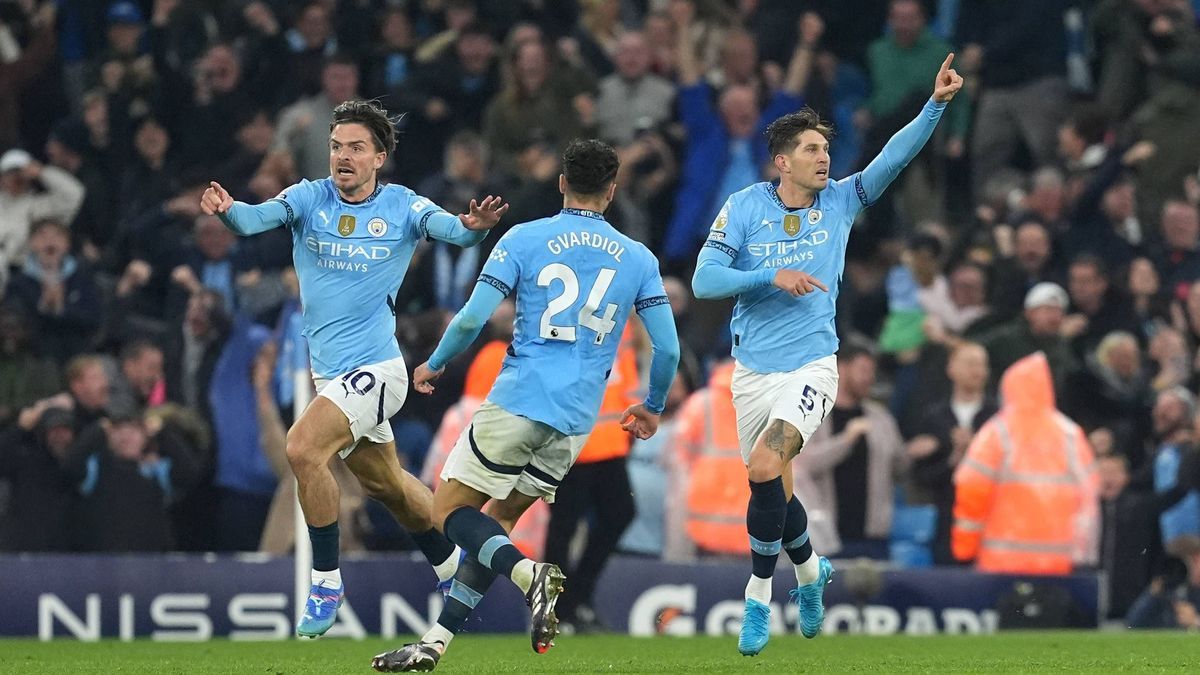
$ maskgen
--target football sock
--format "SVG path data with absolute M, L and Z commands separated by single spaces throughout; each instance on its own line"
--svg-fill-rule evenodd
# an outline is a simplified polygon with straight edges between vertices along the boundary
M 454 636 L 454 634 L 437 622 L 422 636 L 420 642 L 425 644 L 432 645 L 436 649 L 443 654 Z M 437 647 L 440 642 L 440 648 Z
M 431 528 L 424 532 L 412 533 L 412 537 L 422 552 L 438 574 L 439 582 L 452 577 L 457 567 L 458 560 L 456 547 L 443 535 L 435 529 Z
M 753 575 L 761 579 L 768 579 L 773 575 L 778 555 L 782 547 L 782 535 L 787 512 L 787 504 L 781 476 L 768 481 L 749 483 L 751 491 L 746 518 L 752 556 Z
M 326 526 L 316 527 L 309 525 L 308 529 L 312 550 L 313 569 L 317 571 L 328 571 L 337 570 L 339 566 L 339 528 L 336 520 Z
M 763 604 L 769 604 L 772 596 L 772 578 L 762 578 L 752 574 L 746 587 L 745 592 L 745 598 L 755 600 Z
M 497 577 L 496 573 L 484 566 L 472 556 L 467 558 L 460 564 L 452 582 L 446 603 L 435 624 L 450 634 L 455 634 L 461 630 L 471 612 Z M 428 639 L 430 635 L 428 632 L 422 641 L 438 641 Z M 442 640 L 448 644 L 449 640 Z
M 526 592 L 532 582 L 532 563 L 514 546 L 504 530 L 495 520 L 478 510 L 468 506 L 462 506 L 445 518 L 444 531 L 450 540 L 470 553 L 484 566 L 511 579 Z M 529 563 L 518 570 L 514 570 L 521 562 Z
M 797 497 L 793 495 L 787 505 L 787 513 L 783 531 L 783 548 L 794 565 L 797 581 L 799 585 L 809 584 L 816 580 L 819 574 L 819 565 L 810 542 L 807 527 L 808 521 L 806 511 Z
M 311 573 L 311 583 L 315 586 L 322 586 L 326 588 L 342 588 L 342 581 L 339 569 L 321 571 L 313 569 Z

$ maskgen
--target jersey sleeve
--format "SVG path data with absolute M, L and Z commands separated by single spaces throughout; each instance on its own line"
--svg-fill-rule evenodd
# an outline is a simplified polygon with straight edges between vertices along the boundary
M 736 258 L 744 240 L 744 224 L 738 221 L 735 217 L 733 198 L 729 197 L 725 202 L 711 226 L 703 247 L 725 254 L 731 263 Z
M 512 293 L 520 277 L 521 268 L 518 260 L 518 256 L 514 255 L 519 247 L 519 240 L 514 236 L 519 230 L 514 228 L 504 235 L 497 243 L 485 263 L 478 279 L 478 283 L 490 285 L 506 296 Z
M 853 199 L 847 194 L 846 207 L 856 209 L 850 213 L 855 213 L 873 204 L 906 166 L 922 149 L 934 131 L 947 105 L 930 99 L 916 117 L 892 136 L 879 154 L 861 171 L 839 182 L 843 188 L 849 182 L 853 187 Z
M 410 234 L 416 239 L 437 240 L 465 247 L 469 247 L 479 243 L 486 237 L 487 231 L 473 231 L 466 228 L 457 216 L 449 213 L 429 199 L 409 191 L 408 218 Z
M 746 291 L 771 285 L 776 270 L 768 268 L 750 271 L 737 270 L 731 266 L 736 259 L 745 239 L 745 223 L 735 216 L 737 212 L 733 197 L 730 197 L 720 211 L 699 254 L 692 281 L 693 292 L 697 298 L 716 299 L 736 296 Z
M 635 303 L 635 309 L 639 314 L 650 307 L 669 304 L 669 302 L 662 279 L 657 258 L 647 249 L 646 253 L 645 270 L 642 281 L 639 287 Z
M 267 202 L 277 202 L 283 205 L 287 213 L 284 223 L 285 226 L 290 228 L 302 222 L 308 214 L 316 208 L 320 197 L 320 183 L 303 179 L 301 181 L 285 189 L 277 196 Z

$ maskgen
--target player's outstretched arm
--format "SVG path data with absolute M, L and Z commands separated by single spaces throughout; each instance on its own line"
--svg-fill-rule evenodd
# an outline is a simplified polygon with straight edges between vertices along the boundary
M 505 294 L 491 285 L 483 282 L 477 284 L 466 304 L 453 318 L 435 350 L 426 363 L 420 365 L 414 370 L 413 381 L 414 390 L 429 395 L 434 389 L 431 383 L 442 374 L 447 362 L 466 349 L 477 337 L 488 320 L 504 298 Z
M 664 409 L 667 395 L 677 371 L 680 357 L 680 349 L 674 317 L 669 304 L 664 303 L 643 309 L 639 315 L 649 334 L 652 347 L 649 391 L 644 402 L 629 408 L 622 414 L 622 428 L 643 440 L 652 437 L 657 429 L 659 417 Z
M 919 153 L 932 134 L 947 104 L 962 87 L 963 80 L 951 66 L 954 56 L 952 52 L 947 56 L 937 75 L 933 95 L 915 119 L 899 131 L 887 142 L 882 151 L 861 173 L 863 193 L 859 193 L 865 204 L 873 203 L 899 174 L 902 169 Z
M 491 229 L 497 225 L 510 206 L 501 197 L 489 195 L 481 201 L 471 200 L 467 213 L 455 216 L 440 210 L 430 215 L 426 225 L 427 232 L 431 238 L 464 247 L 470 247 L 480 243 Z
M 240 235 L 247 236 L 267 231 L 285 224 L 288 218 L 288 210 L 284 204 L 275 199 L 256 206 L 234 201 L 227 191 L 218 182 L 212 181 L 201 197 L 201 211 L 208 215 L 216 215 L 228 229 Z

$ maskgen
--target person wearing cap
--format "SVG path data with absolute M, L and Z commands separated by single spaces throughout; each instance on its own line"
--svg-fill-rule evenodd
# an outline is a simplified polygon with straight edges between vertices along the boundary
M 85 194 L 85 187 L 68 172 L 53 166 L 44 166 L 23 149 L 12 148 L 0 156 L 0 281 L 4 280 L 4 273 L 9 266 L 17 263 L 24 254 L 33 223 L 46 219 L 67 223 L 71 222 L 82 204 Z M 34 181 L 40 182 L 45 191 L 39 192 L 34 191 Z
M 68 448 L 75 439 L 74 418 L 66 396 L 58 396 L 39 401 L 22 411 L 17 424 L 0 434 L 0 480 L 4 480 L 12 487 L 8 505 L 0 519 L 0 550 L 28 552 L 70 550 L 69 526 L 78 501 L 78 494 L 63 467 Z
M 134 91 L 145 92 L 153 85 L 156 75 L 152 58 L 147 52 L 143 38 L 146 28 L 145 17 L 137 4 L 128 0 L 121 0 L 110 4 L 105 14 L 107 25 L 107 43 L 103 51 L 93 59 L 89 65 L 90 82 L 98 83 L 111 93 Z
M 1069 305 L 1068 295 L 1062 287 L 1052 282 L 1041 282 L 1030 289 L 1025 297 L 1023 315 L 981 336 L 979 341 L 987 351 L 992 370 L 992 391 L 998 383 L 1000 376 L 1012 365 L 1025 356 L 1040 351 L 1045 354 L 1054 377 L 1057 392 L 1061 390 L 1069 375 L 1077 369 L 1077 363 L 1070 350 L 1068 341 L 1061 333 L 1065 312 Z

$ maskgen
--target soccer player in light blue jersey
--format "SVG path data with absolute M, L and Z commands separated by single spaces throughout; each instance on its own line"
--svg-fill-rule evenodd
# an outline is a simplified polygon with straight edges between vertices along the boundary
M 642 440 L 654 435 L 680 358 L 676 329 L 655 256 L 644 246 L 617 232 L 601 215 L 613 200 L 618 162 L 615 150 L 600 141 L 574 141 L 565 152 L 559 186 L 565 197 L 563 210 L 555 216 L 515 226 L 495 247 L 466 306 L 455 316 L 430 360 L 414 371 L 415 390 L 428 394 L 447 361 L 467 347 L 502 300 L 515 290 L 517 314 L 513 341 L 496 383 L 448 457 L 434 501 L 434 523 L 469 554 L 455 576 L 446 605 L 436 624 L 418 642 L 375 657 L 372 666 L 383 673 L 433 670 L 452 638 L 499 573 L 508 577 L 524 592 L 532 613 L 531 642 L 536 653 L 546 652 L 557 632 L 555 606 L 564 578 L 556 565 L 528 560 L 506 537 L 521 515 L 539 498 L 553 502 L 557 487 L 577 457 L 596 421 L 626 319 L 636 310 L 647 330 L 653 347 L 649 391 L 644 402 L 625 410 L 623 428 Z M 479 510 L 490 501 L 488 516 Z
M 792 490 L 792 474 L 788 465 L 829 412 L 837 391 L 835 307 L 850 230 L 857 215 L 875 201 L 926 143 L 948 103 L 962 86 L 962 79 L 950 66 L 954 56 L 948 55 L 937 75 L 933 95 L 917 118 L 892 137 L 881 152 L 862 172 L 831 183 L 828 176 L 830 126 L 809 108 L 777 119 L 767 129 L 769 152 L 780 175 L 779 184 L 760 182 L 731 195 L 713 223 L 694 272 L 693 289 L 698 298 L 737 297 L 731 327 L 736 367 L 732 385 L 742 455 L 748 469 L 751 493 L 746 516 L 753 568 L 745 593 L 745 611 L 738 647 L 743 655 L 759 654 L 769 639 L 772 576 L 780 550 L 786 550 L 795 567 L 798 587 L 790 593 L 799 604 L 800 630 L 808 639 L 817 636 L 824 621 L 823 590 L 835 571 L 827 559 L 815 555 L 808 536 L 806 512 Z
M 241 235 L 251 235 L 282 226 L 292 233 L 294 265 L 299 279 L 304 325 L 318 394 L 289 431 L 286 452 L 298 484 L 298 496 L 308 525 L 313 554 L 312 590 L 296 632 L 305 637 L 319 637 L 332 626 L 345 594 L 338 566 L 338 530 L 339 489 L 327 463 L 339 453 L 369 495 L 383 503 L 414 538 L 443 581 L 453 577 L 459 558 L 454 546 L 431 525 L 432 492 L 399 466 L 389 420 L 401 407 L 408 392 L 408 373 L 396 340 L 394 298 L 420 239 L 437 239 L 466 247 L 478 244 L 508 208 L 498 198 L 488 197 L 478 204 L 472 199 L 469 214 L 454 216 L 405 187 L 380 183 L 377 173 L 395 146 L 395 130 L 386 113 L 374 102 L 348 101 L 335 108 L 330 128 L 330 178 L 296 183 L 273 199 L 256 206 L 236 202 L 214 181 L 201 198 L 202 211 L 218 215 L 228 228 Z

